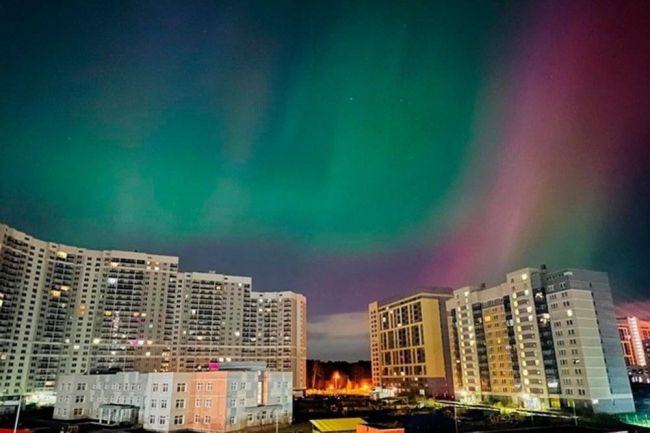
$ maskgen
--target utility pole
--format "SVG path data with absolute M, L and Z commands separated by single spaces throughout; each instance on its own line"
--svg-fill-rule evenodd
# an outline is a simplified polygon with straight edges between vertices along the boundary
M 16 433 L 17 431 L 19 420 L 20 413 L 21 409 L 22 397 L 22 393 L 19 397 L 16 414 L 14 426 L 13 431 L 13 433 Z

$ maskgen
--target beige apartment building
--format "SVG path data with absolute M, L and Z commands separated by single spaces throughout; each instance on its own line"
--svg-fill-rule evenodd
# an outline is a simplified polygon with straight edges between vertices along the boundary
M 451 298 L 451 290 L 442 288 L 422 290 L 410 295 L 371 303 L 369 307 L 370 335 L 370 343 L 373 385 L 377 387 L 394 388 L 400 395 L 442 396 L 451 396 L 453 392 L 451 360 L 448 349 L 448 333 L 446 321 L 445 301 Z
M 209 273 L 180 273 L 178 257 L 158 255 L 141 252 L 93 250 L 43 241 L 0 223 L 0 390 L 2 395 L 23 394 L 38 390 L 54 390 L 58 375 L 118 370 L 147 372 L 164 371 L 189 371 L 207 368 L 209 361 L 264 361 L 273 369 L 292 372 L 294 387 L 304 387 L 306 382 L 306 298 L 294 292 L 253 292 L 251 278 Z
M 539 409 L 571 407 L 586 411 L 616 413 L 635 411 L 617 329 L 607 273 L 576 269 L 549 272 L 545 267 L 521 269 L 507 274 L 505 282 L 494 287 L 474 286 L 457 289 L 446 305 L 450 338 L 450 351 L 453 359 L 455 392 L 457 398 L 476 402 L 493 400 L 514 402 L 529 408 Z

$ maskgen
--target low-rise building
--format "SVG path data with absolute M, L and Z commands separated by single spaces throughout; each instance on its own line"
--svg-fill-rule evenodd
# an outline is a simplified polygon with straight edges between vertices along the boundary
M 248 363 L 244 365 L 223 365 L 217 370 L 198 372 L 169 372 L 151 373 L 123 372 L 112 374 L 84 375 L 66 375 L 59 377 L 57 399 L 54 410 L 54 418 L 62 420 L 93 419 L 103 424 L 116 424 L 125 423 L 142 425 L 145 429 L 164 432 L 180 430 L 196 430 L 210 432 L 228 432 L 275 423 L 284 425 L 290 423 L 292 418 L 292 372 L 269 372 L 263 365 Z

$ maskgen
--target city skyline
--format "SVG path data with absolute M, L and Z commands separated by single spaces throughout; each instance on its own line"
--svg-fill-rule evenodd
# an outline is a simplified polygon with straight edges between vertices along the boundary
M 307 299 L 301 294 L 289 291 L 255 292 L 250 277 L 218 274 L 214 271 L 198 272 L 179 268 L 179 257 L 117 250 L 93 250 L 41 240 L 0 223 L 0 387 L 2 394 L 56 390 L 59 375 L 116 371 L 162 372 L 177 371 L 204 371 L 225 361 L 258 362 L 275 371 L 291 372 L 292 382 L 298 389 L 306 385 L 307 323 Z
M 67 258 L 66 250 L 84 255 L 89 254 L 98 256 L 96 257 L 109 258 L 113 254 L 118 258 L 114 259 L 120 261 L 120 257 L 129 257 L 125 260 L 129 261 L 133 258 L 141 259 L 146 257 L 150 260 L 161 260 L 155 263 L 167 266 L 167 262 L 170 261 L 173 273 L 178 273 L 178 286 L 182 291 L 184 286 L 191 291 L 193 302 L 205 302 L 203 291 L 206 290 L 213 291 L 216 286 L 224 283 L 229 284 L 242 283 L 247 289 L 252 286 L 252 277 L 246 276 L 241 276 L 225 275 L 213 269 L 200 271 L 183 268 L 178 267 L 180 257 L 174 256 L 164 256 L 136 250 L 132 251 L 119 250 L 94 250 L 86 247 L 61 244 L 55 241 L 38 239 L 15 228 L 5 225 L 0 222 L 0 229 L 6 230 L 6 237 L 5 242 L 17 235 L 19 239 L 24 237 L 28 244 L 33 243 L 54 246 L 60 249 L 59 253 L 65 254 L 62 258 Z M 372 314 L 364 313 L 355 313 L 351 314 L 343 314 L 336 318 L 336 322 L 328 322 L 323 325 L 329 332 L 344 338 L 331 342 L 334 344 L 343 345 L 343 354 L 348 349 L 356 350 L 362 345 L 373 339 L 372 322 L 377 319 L 372 319 Z M 415 295 L 421 296 L 425 293 L 438 293 L 449 297 L 454 291 L 463 289 L 458 287 L 450 287 L 446 288 L 429 286 L 430 287 L 420 287 L 405 293 L 399 293 L 379 300 L 378 302 L 385 307 L 394 302 L 401 302 L 401 300 Z M 281 298 L 283 294 L 292 298 L 297 296 L 305 302 L 303 294 L 287 291 L 263 291 L 261 292 L 251 292 L 252 298 L 267 298 L 274 299 L 279 293 Z M 353 356 L 346 358 L 346 356 L 340 357 L 332 356 L 330 351 L 325 357 L 320 356 L 317 349 L 316 354 L 310 353 L 302 359 L 309 359 L 329 361 L 351 361 L 364 360 L 363 355 L 356 358 Z M 215 355 L 215 350 L 209 349 L 204 353 L 197 352 L 194 356 L 211 356 L 215 359 L 223 360 L 228 356 L 231 346 L 225 345 L 226 351 L 222 351 L 219 355 Z M 185 365 L 186 359 L 182 357 L 173 361 L 174 369 L 180 368 L 181 371 L 188 370 L 192 370 L 194 365 L 198 363 L 191 358 L 187 358 L 191 365 Z M 635 320 L 640 319 L 644 322 L 644 316 L 627 316 L 625 312 L 615 306 L 616 310 L 616 316 L 619 321 Z M 307 332 L 312 335 L 322 333 L 321 323 L 313 322 L 308 326 L 312 329 Z M 367 334 L 362 328 L 367 325 L 368 319 L 370 319 L 371 324 L 368 328 Z M 237 309 L 244 313 L 248 310 L 241 304 Z M 110 280 L 117 280 L 114 278 L 108 278 L 107 281 L 108 286 L 115 283 Z M 372 360 L 372 350 L 370 350 L 367 357 L 367 361 Z M 219 327 L 210 330 L 210 332 L 216 332 L 220 334 Z M 184 308 L 186 310 L 183 314 L 189 314 L 188 303 Z M 92 314 L 88 317 L 94 320 L 94 312 L 88 311 Z M 55 256 L 58 254 L 56 250 L 49 252 Z M 344 337 L 352 335 L 355 338 L 347 339 Z M 158 347 L 161 343 L 155 343 L 154 346 Z M 540 266 L 546 270 L 546 264 Z M 227 330 L 232 331 L 229 324 Z M 487 285 L 484 281 L 480 286 Z M 307 310 L 302 306 L 302 312 Z M 86 301 L 82 297 L 81 302 Z M 175 307 L 181 308 L 180 304 Z M 150 265 L 146 267 L 150 270 Z M 304 369 L 301 374 L 305 374 Z M 31 263 L 28 268 L 31 269 Z M 107 257 L 103 257 L 106 253 Z M 0 306 L 4 305 L 0 302 Z M 190 325 L 189 321 L 186 325 Z M 366 322 L 365 326 L 362 322 Z M 326 356 L 330 356 L 329 360 Z M 101 269 L 104 269 L 103 264 Z
M 560 407 L 611 413 L 633 412 L 635 407 L 630 384 L 631 374 L 641 363 L 630 360 L 630 345 L 638 346 L 637 359 L 645 355 L 636 322 L 626 335 L 638 337 L 632 341 L 627 338 L 615 316 L 608 276 L 602 272 L 571 268 L 552 270 L 543 265 L 538 268 L 528 267 L 508 272 L 504 281 L 492 288 L 484 284 L 457 288 L 452 291 L 438 288 L 369 304 L 370 341 L 373 385 L 396 389 L 398 393 L 446 399 L 450 395 L 461 401 L 514 403 L 528 408 L 546 410 Z M 647 372 L 636 376 L 646 381 Z
M 309 356 L 324 359 L 369 359 L 366 306 L 370 300 L 399 296 L 425 286 L 457 287 L 497 282 L 507 270 L 545 263 L 551 268 L 576 267 L 608 272 L 619 313 L 649 318 L 645 265 L 650 261 L 649 188 L 650 41 L 645 34 L 650 15 L 640 2 L 519 2 L 512 4 L 481 2 L 456 6 L 419 2 L 408 9 L 388 2 L 326 4 L 315 2 L 240 2 L 180 4 L 142 1 L 137 3 L 2 5 L 0 36 L 6 53 L 0 73 L 0 221 L 43 240 L 86 248 L 137 250 L 182 257 L 187 269 L 214 269 L 220 273 L 252 276 L 258 290 L 303 292 L 309 300 Z

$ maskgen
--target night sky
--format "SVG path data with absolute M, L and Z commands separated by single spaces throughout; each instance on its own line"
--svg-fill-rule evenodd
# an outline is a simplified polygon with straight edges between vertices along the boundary
M 368 347 L 365 312 L 369 302 L 425 285 L 452 286 L 500 282 L 506 272 L 523 266 L 586 267 L 609 272 L 620 311 L 650 316 L 650 29 L 648 2 L 547 1 L 391 2 L 371 1 L 219 2 L 218 1 L 50 2 L 0 2 L 0 220 L 39 238 L 96 249 L 129 249 L 181 256 L 181 269 L 253 276 L 256 290 L 295 290 L 308 295 L 310 328 L 310 356 L 334 359 L 367 358 Z

